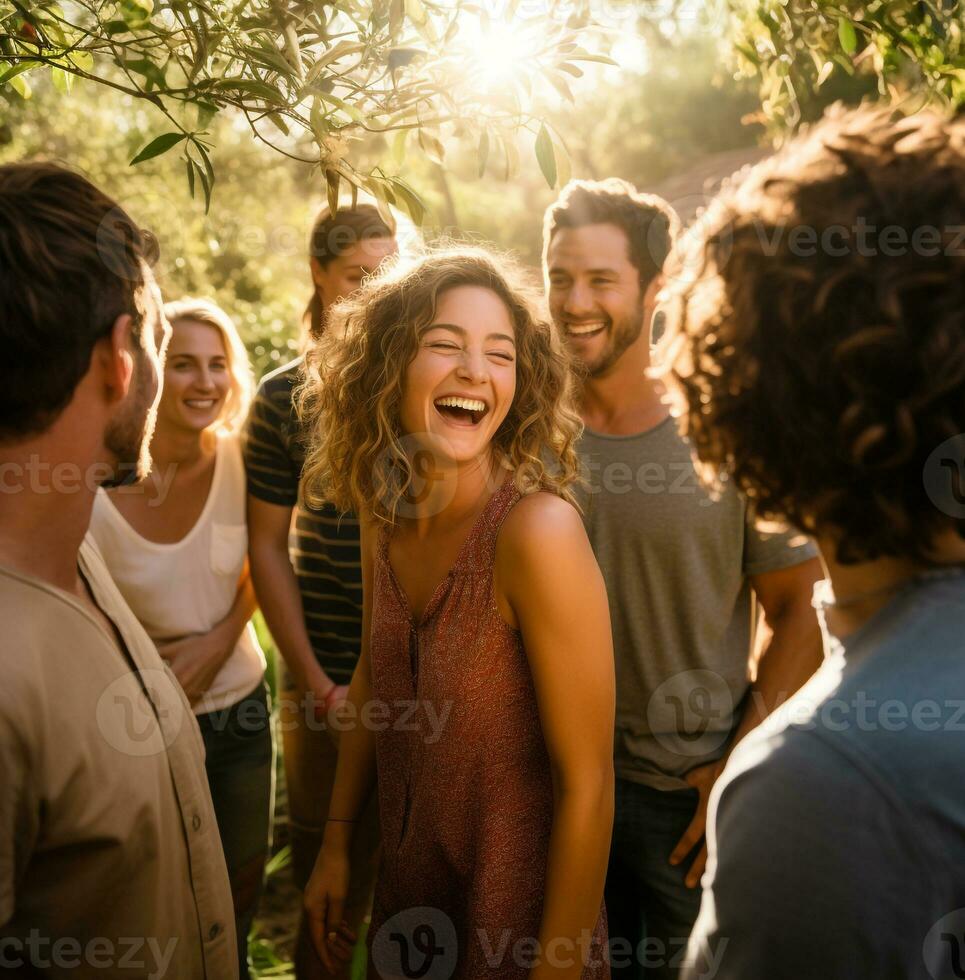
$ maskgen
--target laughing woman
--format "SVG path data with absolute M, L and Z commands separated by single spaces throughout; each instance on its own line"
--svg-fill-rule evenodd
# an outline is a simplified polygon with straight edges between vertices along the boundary
M 247 569 L 246 485 L 238 433 L 250 400 L 253 381 L 246 351 L 230 318 L 215 305 L 203 300 L 186 300 L 164 307 L 172 328 L 155 431 L 151 442 L 152 472 L 144 484 L 98 492 L 90 529 L 122 594 L 181 684 L 195 712 L 205 744 L 207 774 L 232 888 L 242 977 L 247 977 L 246 939 L 259 896 L 269 840 L 273 769 L 273 751 L 263 655 L 249 621 L 256 605 Z
M 314 353 L 302 409 L 313 428 L 313 448 L 305 469 L 309 492 L 362 515 L 363 646 L 345 707 L 336 781 L 322 849 L 305 897 L 319 953 L 332 969 L 349 954 L 353 937 L 342 923 L 352 830 L 375 783 L 379 794 L 383 851 L 369 935 L 370 963 L 382 977 L 410 975 L 436 957 L 459 977 L 607 977 L 602 896 L 612 822 L 614 685 L 609 615 L 603 582 L 568 489 L 577 476 L 574 442 L 580 421 L 571 408 L 569 370 L 564 354 L 514 269 L 485 251 L 440 252 L 384 273 L 338 309 Z

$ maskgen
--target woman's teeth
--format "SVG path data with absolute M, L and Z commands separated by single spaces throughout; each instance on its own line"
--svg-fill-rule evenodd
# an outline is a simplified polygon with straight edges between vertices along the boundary
M 458 408 L 472 412 L 483 412 L 487 409 L 485 404 L 482 400 L 464 398 L 453 396 L 442 397 L 435 402 L 436 407 L 447 407 Z
M 185 404 L 191 408 L 206 409 L 213 407 L 216 403 L 216 399 L 194 399 L 190 400 L 186 399 Z

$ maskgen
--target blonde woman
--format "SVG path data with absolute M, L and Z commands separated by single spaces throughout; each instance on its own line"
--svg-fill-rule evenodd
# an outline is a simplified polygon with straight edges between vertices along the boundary
M 602 897 L 613 810 L 612 732 L 614 708 L 613 658 L 605 587 L 568 489 L 577 474 L 574 444 L 579 424 L 571 406 L 568 361 L 514 270 L 485 250 L 457 250 L 428 256 L 383 274 L 334 311 L 330 329 L 316 344 L 302 408 L 315 437 L 304 475 L 309 494 L 360 514 L 362 525 L 363 647 L 345 706 L 336 780 L 323 845 L 305 898 L 319 952 L 331 970 L 349 955 L 354 936 L 342 918 L 351 875 L 349 843 L 369 793 L 377 783 L 382 831 L 382 856 L 369 935 L 370 962 L 380 976 L 422 975 L 437 958 L 458 977 L 599 977 L 607 975 Z
M 249 621 L 256 606 L 247 567 L 246 486 L 239 436 L 254 386 L 246 351 L 230 318 L 213 303 L 190 299 L 166 305 L 165 314 L 172 328 L 155 431 L 150 446 L 154 466 L 145 484 L 98 492 L 90 529 L 122 594 L 156 644 L 192 703 L 206 748 L 206 769 L 233 892 L 242 976 L 247 976 L 246 940 L 260 892 L 269 836 L 272 792 L 273 752 L 263 655 Z

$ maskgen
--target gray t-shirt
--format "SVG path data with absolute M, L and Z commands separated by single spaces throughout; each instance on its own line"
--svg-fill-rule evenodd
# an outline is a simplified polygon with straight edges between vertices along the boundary
M 737 747 L 711 797 L 707 834 L 709 856 L 703 902 L 688 952 L 690 978 L 796 980 L 940 980 L 965 976 L 965 569 L 932 574 L 899 596 L 841 645 L 825 633 L 827 660 L 790 702 Z
M 722 756 L 740 716 L 741 703 L 748 689 L 748 664 L 757 613 L 748 577 L 804 562 L 817 552 L 804 536 L 761 532 L 754 528 L 742 497 L 730 486 L 717 501 L 698 483 L 688 442 L 681 437 L 672 417 L 649 431 L 631 436 L 612 436 L 586 430 L 578 447 L 589 487 L 579 494 L 587 532 L 606 581 L 613 630 L 617 688 L 615 763 L 617 776 L 666 790 L 687 786 L 681 777 L 692 768 Z

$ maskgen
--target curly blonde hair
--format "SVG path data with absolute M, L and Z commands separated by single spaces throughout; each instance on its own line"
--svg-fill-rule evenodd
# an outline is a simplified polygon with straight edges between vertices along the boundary
M 835 541 L 838 562 L 851 563 L 892 555 L 928 561 L 930 544 L 951 529 L 965 538 L 965 522 L 950 508 L 939 506 L 926 485 L 932 452 L 962 431 L 965 411 L 965 119 L 950 120 L 926 110 L 907 117 L 887 106 L 846 111 L 839 105 L 779 153 L 724 189 L 668 265 L 668 275 L 681 274 L 662 297 L 670 302 L 670 328 L 661 354 L 675 386 L 686 432 L 708 476 L 730 476 L 760 514 Z
M 437 250 L 416 258 L 402 258 L 366 283 L 356 294 L 331 309 L 328 327 L 306 356 L 306 379 L 296 397 L 308 443 L 302 483 L 310 504 L 332 503 L 342 512 L 355 511 L 392 525 L 416 475 L 403 445 L 400 412 L 406 370 L 418 352 L 420 331 L 433 320 L 440 295 L 453 287 L 469 285 L 492 290 L 505 304 L 515 329 L 517 388 L 511 408 L 492 440 L 498 462 L 509 470 L 522 493 L 546 489 L 574 503 L 570 486 L 580 478 L 575 445 L 583 425 L 574 408 L 574 382 L 569 357 L 540 308 L 537 292 L 511 260 L 484 249 L 459 247 Z

